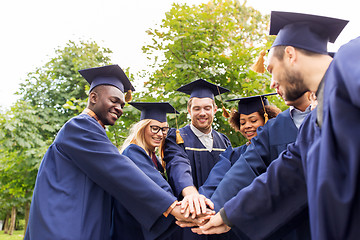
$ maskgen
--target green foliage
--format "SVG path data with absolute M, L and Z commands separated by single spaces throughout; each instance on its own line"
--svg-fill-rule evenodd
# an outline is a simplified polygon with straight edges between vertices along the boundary
M 148 35 L 152 38 L 152 43 L 143 47 L 143 52 L 148 55 L 148 59 L 152 62 L 150 66 L 153 71 L 147 75 L 149 79 L 145 84 L 148 94 L 158 101 L 168 101 L 182 113 L 177 120 L 180 127 L 187 123 L 186 98 L 181 94 L 173 91 L 179 87 L 196 79 L 201 78 L 230 89 L 231 93 L 222 95 L 223 104 L 228 108 L 235 107 L 236 103 L 230 104 L 224 103 L 227 99 L 260 94 L 271 92 L 269 87 L 270 81 L 270 74 L 259 75 L 249 69 L 261 50 L 270 46 L 272 38 L 268 36 L 267 28 L 270 16 L 262 16 L 260 12 L 235 0 L 213 0 L 208 3 L 197 6 L 191 6 L 174 4 L 163 20 L 161 26 L 147 31 Z M 235 147 L 242 144 L 246 140 L 233 130 L 222 116 L 222 104 L 217 96 L 217 104 L 219 108 L 214 124 L 214 128 L 227 135 Z M 173 120 L 170 124 L 174 125 Z
M 85 105 L 81 105 L 82 109 L 74 108 L 71 104 L 72 100 L 75 101 L 84 102 L 87 97 L 88 84 L 84 78 L 78 72 L 78 70 L 92 67 L 96 67 L 110 64 L 110 58 L 111 50 L 98 46 L 95 42 L 87 41 L 80 41 L 80 43 L 69 41 L 64 48 L 60 48 L 55 51 L 56 56 L 43 66 L 38 68 L 33 72 L 29 73 L 27 78 L 24 83 L 20 84 L 20 89 L 18 93 L 22 96 L 21 99 L 28 102 L 31 105 L 43 110 L 43 117 L 49 121 L 49 125 L 55 126 L 55 132 L 50 132 L 45 128 L 42 134 L 52 137 L 68 119 L 82 111 Z M 63 107 L 65 104 L 66 108 Z
M 7 212 L 13 206 L 23 206 L 23 202 L 30 201 L 39 165 L 44 154 L 62 125 L 73 116 L 82 111 L 86 105 L 87 94 L 89 87 L 87 83 L 78 72 L 78 70 L 91 67 L 96 67 L 110 64 L 110 49 L 102 48 L 92 41 L 76 43 L 70 40 L 64 48 L 55 50 L 56 56 L 43 66 L 28 74 L 28 78 L 20 86 L 18 93 L 22 98 L 8 111 L 0 115 L 0 126 L 2 130 L 0 134 L 0 213 Z

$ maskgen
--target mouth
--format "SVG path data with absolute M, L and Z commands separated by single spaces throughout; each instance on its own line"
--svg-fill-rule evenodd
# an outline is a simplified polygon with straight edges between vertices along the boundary
M 110 111 L 110 115 L 115 118 L 118 119 L 119 118 L 118 114 L 111 112 Z
M 152 137 L 153 140 L 157 143 L 161 143 L 162 139 L 161 137 Z
M 207 118 L 200 118 L 197 120 L 201 123 L 206 123 L 207 122 Z
M 253 137 L 256 133 L 256 131 L 252 131 L 254 130 L 250 131 L 246 131 L 245 133 L 247 137 Z

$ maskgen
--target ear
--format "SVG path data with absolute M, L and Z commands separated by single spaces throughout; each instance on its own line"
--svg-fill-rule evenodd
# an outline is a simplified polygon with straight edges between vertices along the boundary
M 188 114 L 191 115 L 191 110 L 188 104 L 187 108 Z
M 293 64 L 297 59 L 297 52 L 295 48 L 291 46 L 287 46 L 284 51 L 285 51 L 285 54 L 284 59 L 288 60 L 290 64 Z
M 89 102 L 93 105 L 97 103 L 98 99 L 98 93 L 94 91 L 92 91 L 89 95 Z

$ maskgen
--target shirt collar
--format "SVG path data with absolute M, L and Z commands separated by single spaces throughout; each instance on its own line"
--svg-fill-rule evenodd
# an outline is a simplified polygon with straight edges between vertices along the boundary
M 199 130 L 194 126 L 191 124 L 190 123 L 190 127 L 192 131 L 193 131 L 196 136 L 200 138 L 201 137 L 207 137 L 212 138 L 212 130 L 207 134 L 204 133 Z
M 102 122 L 93 111 L 88 108 L 85 108 L 82 113 L 82 114 L 86 114 L 90 116 L 91 117 L 93 117 L 105 130 L 105 126 Z

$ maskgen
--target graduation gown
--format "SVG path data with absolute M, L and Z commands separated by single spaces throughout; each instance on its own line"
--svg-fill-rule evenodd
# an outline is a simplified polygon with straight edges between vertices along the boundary
M 164 159 L 166 163 L 166 168 L 169 182 L 174 191 L 176 197 L 181 197 L 181 191 L 186 187 L 191 186 L 195 186 L 197 189 L 204 184 L 211 170 L 219 160 L 219 155 L 226 150 L 227 147 L 231 145 L 229 139 L 224 135 L 212 129 L 213 143 L 213 149 L 211 153 L 206 149 L 196 135 L 194 134 L 189 125 L 179 129 L 185 144 L 176 144 L 176 129 L 171 129 L 168 133 L 165 143 L 164 154 Z M 201 236 L 191 232 L 190 228 L 185 228 L 182 233 L 185 240 L 204 239 L 230 239 L 229 234 L 213 235 L 207 236 L 203 235 Z
M 40 165 L 34 189 L 30 212 L 28 227 L 24 239 L 72 239 L 76 240 L 83 239 L 110 239 L 112 196 L 118 200 L 134 217 L 140 223 L 150 230 L 176 198 L 156 184 L 145 174 L 128 158 L 120 154 L 117 148 L 110 142 L 105 131 L 95 119 L 85 114 L 82 114 L 71 119 L 64 125 L 47 151 Z M 148 201 L 150 196 L 153 201 Z
M 296 139 L 298 131 L 290 115 L 289 108 L 287 110 L 281 113 L 275 118 L 268 121 L 264 126 L 257 129 L 258 133 L 257 136 L 252 139 L 252 143 L 248 146 L 247 150 L 239 157 L 239 159 L 223 178 L 211 199 L 215 205 L 215 210 L 220 210 L 228 200 L 237 195 L 240 190 L 249 185 L 258 176 L 265 172 L 270 163 L 279 156 L 281 152 L 285 150 L 288 144 L 293 143 Z M 303 215 L 303 220 L 299 219 L 297 223 L 280 229 L 277 231 L 277 235 L 273 235 L 274 238 L 279 239 L 293 240 L 300 239 L 310 239 L 309 217 L 305 212 Z M 231 229 L 236 232 L 236 228 Z
M 216 189 L 226 173 L 239 158 L 241 154 L 245 152 L 247 145 L 245 144 L 239 147 L 233 148 L 230 145 L 224 152 L 219 155 L 219 160 L 216 164 L 212 169 L 207 179 L 203 185 L 199 188 L 199 193 L 204 195 L 205 196 L 210 199 Z
M 112 239 L 128 239 L 130 240 L 135 239 L 139 240 L 144 239 L 163 239 L 171 234 L 178 227 L 175 223 L 175 218 L 172 216 L 165 217 L 162 215 L 152 229 L 147 229 L 141 225 L 119 201 L 115 200 L 114 202 L 112 232 Z M 123 151 L 123 155 L 128 157 L 148 176 L 158 185 L 167 192 L 173 195 L 171 187 L 162 175 L 164 170 L 160 162 L 157 159 L 157 168 L 150 157 L 143 148 L 135 144 L 131 144 Z M 148 200 L 152 202 L 152 199 Z
M 257 129 L 257 136 L 252 139 L 251 143 L 247 148 L 245 152 L 239 156 L 239 160 L 234 163 L 234 166 L 228 171 L 219 185 L 211 199 L 215 205 L 217 211 L 224 206 L 225 203 L 233 197 L 243 188 L 249 185 L 256 177 L 265 172 L 270 163 L 279 156 L 280 153 L 285 150 L 287 145 L 295 141 L 298 131 L 290 115 L 289 108 L 287 110 L 281 113 L 275 118 L 268 121 L 264 126 Z
M 313 239 L 359 239 L 360 231 L 360 109 L 360 36 L 340 48 L 336 54 L 326 74 L 324 81 L 324 96 L 323 101 L 319 100 L 319 105 L 323 105 L 323 112 L 321 131 L 321 138 L 319 150 L 320 154 L 319 158 L 309 154 L 309 159 L 307 169 L 309 204 L 312 235 Z
M 250 185 L 244 188 L 234 197 L 225 203 L 224 208 L 225 212 L 230 223 L 234 225 L 243 238 L 256 239 L 263 239 L 279 236 L 280 231 L 296 226 L 304 220 L 308 213 L 306 179 L 305 171 L 308 155 L 314 154 L 314 157 L 318 157 L 318 144 L 320 136 L 320 130 L 316 123 L 316 111 L 314 110 L 307 116 L 299 130 L 298 136 L 295 142 L 287 146 L 287 150 L 281 153 L 279 157 L 271 162 L 266 172 L 257 177 Z
M 168 135 L 165 141 L 164 155 L 164 159 L 166 163 L 166 168 L 170 184 L 174 190 L 175 196 L 180 196 L 183 189 L 189 186 L 195 186 L 197 189 L 204 184 L 211 170 L 219 160 L 219 155 L 226 150 L 227 147 L 231 145 L 229 139 L 224 135 L 212 129 L 213 143 L 213 149 L 211 153 L 206 149 L 196 135 L 194 134 L 189 125 L 188 125 L 180 129 L 180 133 L 184 141 L 184 144 L 176 144 L 176 129 L 171 129 L 168 133 Z

